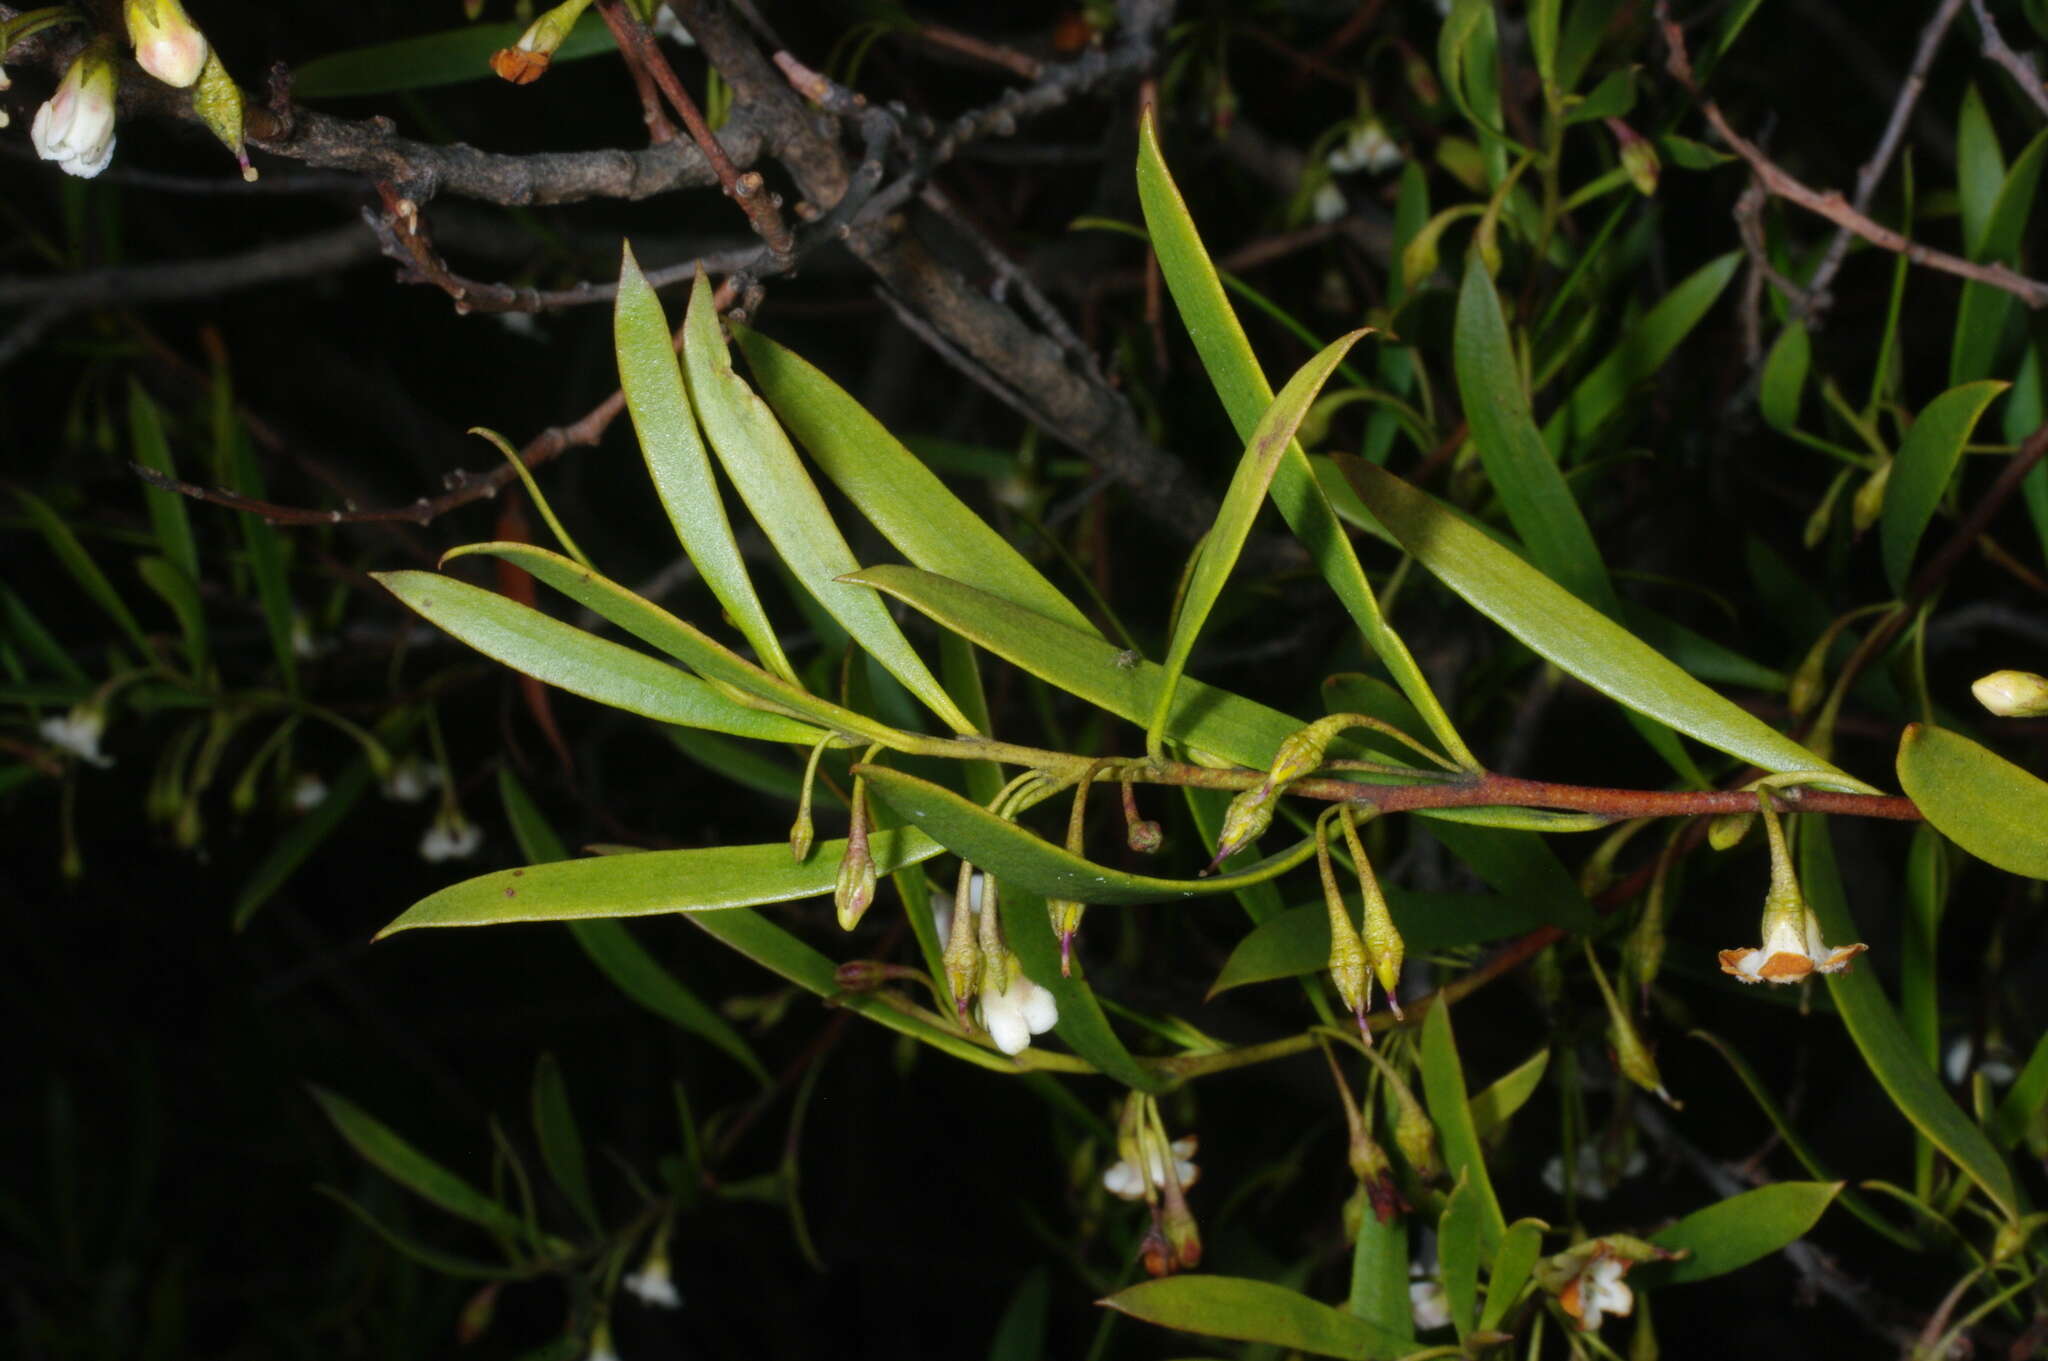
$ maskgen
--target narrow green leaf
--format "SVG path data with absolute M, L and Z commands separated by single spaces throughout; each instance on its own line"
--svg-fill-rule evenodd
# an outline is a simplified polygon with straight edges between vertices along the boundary
M 1918 1055 L 1873 971 L 1868 968 L 1826 975 L 1828 991 L 1869 1070 L 1907 1119 L 1986 1191 L 1991 1200 L 2011 1219 L 2020 1214 L 2018 1193 L 2010 1171 L 1977 1125 L 1963 1112 Z M 1798 854 L 1803 888 L 1828 940 L 1851 941 L 1857 939 L 1825 819 L 1802 828 Z
M 1821 771 L 1835 787 L 1866 793 L 1878 792 L 1828 765 L 1815 754 L 1698 681 L 1506 549 L 1466 525 L 1433 498 L 1380 468 L 1340 454 L 1337 462 L 1364 502 L 1406 549 L 1463 598 L 1546 659 L 1614 699 L 1708 745 L 1772 771 Z
M 1157 754 L 1174 693 L 1196 640 L 1239 557 L 1280 462 L 1309 408 L 1338 363 L 1365 331 L 1351 332 L 1326 347 L 1295 373 L 1263 415 L 1248 442 L 1215 519 L 1204 536 L 1182 597 L 1164 664 L 1165 680 L 1146 729 L 1147 751 Z
M 1904 595 L 1917 547 L 1935 513 L 1970 436 L 1989 403 L 2011 385 L 2002 381 L 1980 381 L 1953 388 L 1930 401 L 1921 411 L 1901 443 L 1886 486 L 1880 523 L 1880 541 L 1886 574 L 1894 592 Z
M 1473 1331 L 1477 1318 L 1481 1228 L 1484 1215 L 1481 1192 L 1475 1187 L 1469 1167 L 1460 1171 L 1437 1224 L 1439 1260 L 1451 1322 L 1461 1342 Z
M 1957 187 L 1966 255 L 1975 260 L 1988 233 L 1999 195 L 2006 180 L 2006 167 L 2001 146 L 1975 83 L 1967 85 L 1956 125 Z
M 474 24 L 404 39 L 350 49 L 317 57 L 293 68 L 293 95 L 303 98 L 336 98 L 423 89 L 494 77 L 488 62 L 494 51 L 515 45 L 527 26 L 517 22 Z M 585 14 L 552 58 L 556 64 L 599 54 L 613 48 L 609 32 L 595 14 Z
M 287 574 L 288 547 L 276 527 L 258 515 L 237 514 L 254 584 L 279 672 L 287 692 L 295 696 L 299 693 L 298 662 L 293 636 L 293 612 Z M 245 430 L 238 425 L 228 435 L 235 487 L 249 497 L 264 499 L 264 486 Z
M 626 997 L 673 1024 L 712 1043 L 740 1063 L 766 1087 L 772 1078 L 745 1040 L 726 1019 L 675 978 L 619 922 L 606 920 L 571 921 L 566 925 L 590 959 Z M 499 767 L 499 790 L 509 823 L 530 865 L 567 861 L 566 849 L 507 765 Z
M 76 685 L 85 686 L 90 683 L 87 675 L 70 653 L 46 628 L 20 597 L 0 582 L 0 620 L 4 620 L 6 635 L 61 678 Z
M 1041 1265 L 1026 1272 L 1009 1299 L 999 1320 L 987 1355 L 989 1361 L 1044 1361 L 1047 1320 L 1051 1302 L 1051 1285 L 1047 1269 Z
M 1383 887 L 1396 924 L 1410 950 L 1448 948 L 1504 939 L 1551 923 L 1539 905 L 1515 897 L 1499 895 L 1414 892 L 1390 885 Z M 1240 986 L 1318 972 L 1327 965 L 1330 944 L 1328 909 L 1320 899 L 1288 908 L 1259 923 L 1234 948 L 1207 994 L 1211 997 Z M 1355 923 L 1360 919 L 1361 906 L 1355 895 L 1346 899 Z
M 1296 1349 L 1315 1355 L 1369 1361 L 1389 1361 L 1412 1349 L 1412 1342 L 1283 1286 L 1257 1280 L 1213 1275 L 1182 1275 L 1138 1283 L 1099 1302 L 1144 1322 L 1198 1334 Z
M 1450 1175 L 1468 1179 L 1470 1192 L 1477 1204 L 1479 1249 L 1482 1255 L 1490 1257 L 1497 1251 L 1506 1225 L 1485 1166 L 1484 1155 L 1472 1118 L 1463 1072 L 1451 1025 L 1450 1006 L 1440 997 L 1429 1006 L 1423 1025 L 1421 1060 L 1425 1102 L 1436 1129 Z
M 1234 891 L 1246 884 L 1268 880 L 1304 863 L 1313 852 L 1313 841 L 1305 841 L 1237 873 L 1182 880 L 1127 873 L 1091 862 L 940 786 L 898 770 L 873 764 L 854 768 L 866 779 L 871 794 L 887 803 L 920 832 L 994 876 L 1008 889 L 1014 886 L 1042 896 L 1111 906 L 1180 901 Z
M 2025 1134 L 2028 1123 L 2048 1107 L 2048 1033 L 2044 1033 L 2037 1041 L 2032 1054 L 1995 1112 L 1988 1132 L 2000 1148 L 2011 1149 Z
M 802 784 L 801 770 L 789 762 L 769 758 L 755 745 L 724 738 L 703 730 L 664 726 L 662 733 L 686 758 L 723 779 L 793 806 L 800 796 Z M 829 803 L 835 801 L 829 790 L 817 789 L 813 798 Z
M 151 555 L 137 559 L 136 568 L 141 580 L 169 605 L 183 635 L 187 663 L 196 683 L 205 674 L 208 658 L 206 625 L 197 582 L 168 558 Z
M 629 244 L 624 247 L 614 314 L 614 343 L 621 385 L 648 471 L 683 549 L 767 670 L 793 684 L 797 679 L 762 605 L 736 543 L 689 398 L 661 302 L 641 272 Z
M 1779 1250 L 1807 1234 L 1842 1188 L 1843 1183 L 1782 1182 L 1751 1190 L 1696 1211 L 1651 1237 L 1651 1242 L 1670 1251 L 1684 1251 L 1690 1255 L 1678 1261 L 1645 1263 L 1631 1272 L 1631 1283 L 1643 1289 L 1707 1280 L 1738 1269 Z
M 1610 27 L 1622 0 L 1572 0 L 1558 44 L 1556 86 L 1562 93 L 1576 89 L 1587 66 Z
M 339 1095 L 314 1086 L 308 1090 L 347 1142 L 368 1162 L 428 1202 L 507 1239 L 524 1240 L 526 1226 L 510 1209 L 480 1192 L 412 1147 L 396 1132 Z
M 1618 408 L 1630 392 L 1659 372 L 1676 347 L 1687 337 L 1716 302 L 1743 258 L 1738 250 L 1716 258 L 1675 286 L 1619 338 L 1613 350 L 1583 379 L 1545 425 L 1542 438 L 1554 456 L 1588 439 Z
M 1028 1067 L 919 1016 L 901 1011 L 876 995 L 840 992 L 832 961 L 762 914 L 741 907 L 730 911 L 694 914 L 686 918 L 692 925 L 770 971 L 820 997 L 833 999 L 835 1005 L 919 1040 L 954 1057 L 997 1072 L 1013 1074 L 1031 1071 Z M 787 861 L 787 845 L 778 847 Z
M 798 684 L 775 675 L 751 663 L 686 622 L 596 572 L 551 551 L 534 545 L 511 542 L 471 544 L 448 552 L 443 561 L 479 554 L 507 560 L 629 633 L 683 662 L 704 679 L 745 690 L 832 730 L 888 744 L 897 734 L 866 716 L 814 696 Z
M 1471 1098 L 1468 1104 L 1475 1135 L 1482 1140 L 1501 1127 L 1523 1106 L 1539 1087 L 1548 1065 L 1551 1051 L 1546 1046 Z
M 1274 398 L 1160 151 L 1156 125 L 1149 110 L 1141 118 L 1137 180 L 1146 223 L 1163 276 L 1208 375 L 1240 439 L 1250 439 Z M 1401 638 L 1386 622 L 1349 539 L 1298 445 L 1290 443 L 1273 475 L 1272 499 L 1352 618 L 1370 648 L 1428 724 L 1439 745 L 1462 765 L 1478 766 Z
M 27 513 L 31 522 L 44 537 L 64 567 L 90 599 L 99 606 L 126 636 L 143 659 L 155 655 L 146 636 L 127 605 L 63 519 L 43 500 L 25 489 L 15 488 L 15 494 Z
M 2048 880 L 2048 844 L 2039 833 L 2048 817 L 2048 784 L 1961 734 L 1929 725 L 1913 724 L 1902 733 L 1896 766 L 1902 788 L 1934 827 L 1976 857 L 2008 872 Z
M 845 628 L 852 638 L 957 733 L 971 732 L 973 728 L 912 648 L 885 608 L 871 592 L 839 580 L 859 567 L 773 413 L 734 370 L 705 276 L 696 279 L 686 319 L 683 363 L 691 398 L 714 452 L 747 506 L 799 583 Z
M 1795 1125 L 1789 1121 L 1770 1090 L 1738 1051 L 1716 1036 L 1704 1030 L 1692 1030 L 1690 1034 L 1714 1047 L 1725 1059 L 1794 1156 L 1811 1176 L 1824 1183 L 1832 1180 L 1831 1172 Z M 1845 1187 L 1840 1198 L 1843 1207 L 1876 1231 L 1911 1252 L 1920 1246 L 1914 1238 L 1885 1220 L 1863 1196 Z
M 807 361 L 756 331 L 737 327 L 736 336 L 763 397 L 828 478 L 879 531 L 917 567 L 965 582 L 1082 631 L 1096 631 L 1085 615 L 1000 534 L 975 513 L 853 397 Z
M 1412 1308 L 1409 1291 L 1410 1257 L 1407 1227 L 1403 1216 L 1389 1215 L 1384 1221 L 1375 1213 L 1363 1214 L 1354 1246 L 1348 1312 L 1402 1341 L 1399 1356 L 1415 1349 Z
M 1438 64 L 1443 86 L 1458 111 L 1475 128 L 1483 152 L 1488 184 L 1498 188 L 1505 177 L 1507 152 L 1529 153 L 1506 136 L 1503 128 L 1497 66 L 1497 29 L 1491 0 L 1453 0 L 1439 33 Z
M 1759 409 L 1766 423 L 1780 432 L 1788 433 L 1797 428 L 1801 398 L 1811 366 L 1811 337 L 1804 324 L 1795 321 L 1786 325 L 1773 345 L 1763 371 L 1759 396 Z
M 1995 371 L 2010 317 L 2019 304 L 2011 294 L 1987 284 L 1967 281 L 1956 316 L 1949 375 L 1950 385 L 1988 377 Z M 2048 130 L 2036 136 L 2015 161 L 2000 190 L 1971 260 L 2021 265 L 2020 250 L 2035 203 L 2044 161 L 2048 161 Z
M 496 871 L 455 884 L 414 904 L 380 932 L 378 938 L 420 927 L 474 926 L 533 921 L 563 921 L 709 912 L 821 896 L 832 892 L 845 840 L 820 841 L 804 863 L 793 862 L 787 842 L 620 854 Z M 940 855 L 944 847 L 911 828 L 875 834 L 870 847 L 881 874 Z
M 564 1196 L 593 1232 L 603 1232 L 590 1179 L 583 1143 L 559 1064 L 551 1053 L 543 1053 L 537 1063 L 532 1092 L 532 1121 L 544 1164 Z
M 456 1279 L 487 1280 L 509 1280 L 525 1275 L 525 1269 L 509 1267 L 448 1253 L 417 1242 L 389 1227 L 369 1211 L 335 1188 L 327 1186 L 315 1186 L 315 1192 L 335 1201 L 397 1252 L 439 1274 Z
M 1528 10 L 1528 37 L 1538 74 L 1547 97 L 1554 103 L 1559 93 L 1556 82 L 1556 60 L 1562 0 L 1531 0 Z
M 145 483 L 142 490 L 161 553 L 192 581 L 201 580 L 198 552 L 183 495 Z M 137 381 L 131 379 L 128 396 L 128 410 L 132 448 L 137 464 L 173 480 L 177 474 L 158 408 Z
M 794 719 L 745 707 L 702 680 L 644 654 L 597 637 L 495 593 L 441 574 L 410 570 L 371 574 L 401 601 L 452 636 L 513 669 L 597 702 L 662 721 L 763 740 L 816 744 L 826 733 Z
M 1116 1033 L 1076 960 L 1071 974 L 1061 974 L 1059 946 L 1051 925 L 1045 897 L 1003 879 L 998 873 L 1000 917 L 1007 942 L 1022 963 L 1026 976 L 1053 993 L 1058 1011 L 1057 1036 L 1103 1074 L 1136 1090 L 1158 1093 L 1173 1087 L 1173 1078 L 1140 1065 Z
M 1478 1326 L 1481 1331 L 1493 1331 L 1500 1325 L 1525 1285 L 1540 1253 L 1542 1235 L 1549 1225 L 1532 1218 L 1522 1218 L 1508 1226 L 1490 1267 L 1485 1302 Z

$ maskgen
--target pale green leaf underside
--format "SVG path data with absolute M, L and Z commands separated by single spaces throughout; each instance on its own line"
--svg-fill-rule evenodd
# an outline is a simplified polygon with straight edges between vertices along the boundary
M 792 575 L 870 655 L 957 733 L 973 729 L 873 593 L 838 580 L 859 566 L 783 430 L 768 407 L 734 371 L 706 279 L 699 274 L 686 317 L 683 365 L 693 403 L 711 444 L 727 474 Z
M 372 574 L 400 600 L 443 631 L 512 669 L 596 702 L 663 721 L 763 740 L 814 744 L 827 734 L 808 723 L 742 706 L 702 680 L 664 662 L 583 631 L 498 594 L 437 573 L 411 570 Z
M 496 871 L 448 887 L 418 902 L 380 932 L 378 938 L 414 928 L 647 916 L 669 913 L 712 911 L 795 900 L 832 892 L 845 840 L 818 842 L 804 862 L 796 863 L 786 842 L 622 854 Z M 939 855 L 944 847 L 912 828 L 874 833 L 870 845 L 880 874 Z
M 1301 864 L 1313 853 L 1313 842 L 1307 840 L 1236 873 L 1189 880 L 1163 878 L 1125 873 L 1084 859 L 942 787 L 894 769 L 870 765 L 859 767 L 871 793 L 885 801 L 914 827 L 1007 885 L 1014 885 L 1042 896 L 1104 906 L 1179 901 L 1229 892 L 1274 877 Z
M 2047 783 L 1961 734 L 1928 725 L 1908 725 L 1902 737 L 1895 767 L 1904 790 L 1934 827 L 1973 855 L 2003 870 L 2039 879 L 2048 879 L 2048 794 Z
M 1771 727 L 1697 680 L 1611 620 L 1484 535 L 1473 530 L 1428 495 L 1376 466 L 1339 454 L 1338 463 L 1369 508 L 1407 550 L 1464 599 L 1546 659 L 1615 700 L 1705 744 L 1771 771 L 1825 771 L 1832 786 L 1856 792 L 1879 792 L 1825 763 L 1812 751 Z

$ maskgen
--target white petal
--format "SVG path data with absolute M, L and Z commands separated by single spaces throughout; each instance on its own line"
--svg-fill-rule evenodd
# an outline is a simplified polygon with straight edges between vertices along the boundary
M 1026 979 L 1020 979 L 1023 991 L 1022 1013 L 1031 1033 L 1042 1034 L 1054 1028 L 1058 1021 L 1057 1000 L 1049 990 Z
M 1344 216 L 1348 206 L 1342 190 L 1333 183 L 1327 182 L 1316 190 L 1311 206 L 1311 215 L 1317 223 L 1327 223 L 1335 221 Z
M 1411 1313 L 1416 1331 L 1427 1331 L 1445 1326 L 1451 1321 L 1448 1298 L 1443 1286 L 1434 1280 L 1412 1282 L 1409 1286 Z
M 1132 1200 L 1140 1199 L 1144 1193 L 1144 1185 L 1135 1167 L 1127 1161 L 1120 1161 L 1105 1170 L 1102 1178 L 1104 1187 L 1113 1194 L 1121 1198 Z
M 992 996 L 984 995 L 981 1004 L 983 1023 L 997 1047 L 1006 1054 L 1015 1055 L 1029 1046 L 1031 1032 L 1013 990 Z
M 624 1277 L 623 1287 L 646 1305 L 674 1309 L 682 1307 L 682 1299 L 674 1284 L 667 1262 L 654 1262 Z

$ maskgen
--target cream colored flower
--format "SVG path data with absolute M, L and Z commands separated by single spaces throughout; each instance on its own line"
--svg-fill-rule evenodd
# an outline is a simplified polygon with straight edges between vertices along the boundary
M 39 733 L 44 740 L 95 766 L 103 768 L 111 766 L 114 761 L 101 753 L 99 746 L 106 724 L 104 712 L 90 705 L 81 704 L 65 714 L 46 718 L 39 724 Z
M 1049 1031 L 1058 1023 L 1057 1002 L 1051 992 L 1027 978 L 1012 960 L 1008 987 L 998 994 L 983 993 L 979 1003 L 983 1025 L 999 1049 L 1007 1055 L 1017 1055 L 1030 1045 L 1031 1036 Z
M 435 863 L 451 859 L 467 859 L 481 847 L 483 836 L 481 828 L 467 820 L 459 810 L 451 805 L 438 814 L 419 843 L 419 854 L 427 861 Z
M 626 1291 L 648 1306 L 678 1309 L 682 1306 L 682 1299 L 673 1281 L 670 1266 L 665 1255 L 650 1254 L 639 1270 L 627 1275 L 622 1283 Z
M 126 24 L 138 64 L 151 75 L 169 85 L 180 88 L 189 87 L 198 79 L 208 53 L 208 42 L 186 13 L 179 0 L 127 0 L 124 8 Z
M 31 127 L 32 142 L 41 159 L 57 162 L 65 172 L 81 178 L 94 178 L 110 164 L 115 142 L 116 69 L 97 43 L 75 58 L 52 97 L 38 108 Z
M 1816 972 L 1833 973 L 1847 969 L 1853 957 L 1868 948 L 1863 943 L 1830 948 L 1822 938 L 1820 925 L 1799 887 L 1777 813 L 1767 792 L 1763 794 L 1759 806 L 1771 853 L 1772 875 L 1761 922 L 1763 942 L 1760 948 L 1724 950 L 1719 953 L 1721 970 L 1746 983 L 1767 982 L 1782 984 L 1800 981 Z
M 1106 1169 L 1103 1175 L 1103 1185 L 1113 1194 L 1128 1200 L 1144 1199 L 1146 1193 L 1145 1184 L 1135 1164 L 1130 1159 L 1123 1159 Z M 1199 1168 L 1192 1162 L 1197 1150 L 1197 1136 L 1190 1135 L 1171 1141 L 1170 1150 L 1173 1160 L 1173 1172 L 1183 1189 L 1193 1186 L 1199 1177 Z M 1164 1160 L 1155 1152 L 1148 1158 L 1151 1183 L 1155 1187 L 1165 1187 L 1167 1179 L 1167 1170 Z
M 1327 154 L 1326 163 L 1333 172 L 1380 174 L 1397 166 L 1404 160 L 1404 154 L 1388 135 L 1383 125 L 1376 119 L 1369 119 L 1353 126 L 1346 140 Z

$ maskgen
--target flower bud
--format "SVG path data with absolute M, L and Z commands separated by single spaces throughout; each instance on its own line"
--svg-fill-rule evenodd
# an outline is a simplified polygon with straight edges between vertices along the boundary
M 244 139 L 244 99 L 239 87 L 222 65 L 216 52 L 210 48 L 194 89 L 193 107 L 220 142 L 236 156 L 244 181 L 253 181 L 258 178 L 258 173 L 248 160 Z
M 1163 844 L 1163 830 L 1159 822 L 1152 820 L 1141 820 L 1127 825 L 1127 846 L 1133 852 L 1150 855 L 1157 852 Z
M 1719 814 L 1709 821 L 1708 840 L 1710 847 L 1717 851 L 1726 851 L 1738 845 L 1746 836 L 1756 817 L 1754 813 L 1744 813 Z
M 1258 839 L 1271 824 L 1276 796 L 1270 784 L 1262 783 L 1237 795 L 1226 810 L 1218 837 L 1217 852 L 1209 867 L 1212 872 L 1238 851 Z
M 1370 1045 L 1372 1036 L 1365 1017 L 1370 1003 L 1371 976 L 1368 970 L 1366 952 L 1338 887 L 1327 841 L 1327 824 L 1335 809 L 1318 822 L 1316 830 L 1316 856 L 1328 912 L 1330 941 L 1328 971 L 1346 1009 L 1353 1013 L 1362 1035 Z
M 1995 715 L 2006 717 L 2034 717 L 2048 714 L 2048 678 L 2035 673 L 2013 670 L 2002 670 L 1982 677 L 1972 683 L 1972 692 L 1985 709 Z
M 1075 900 L 1056 899 L 1047 901 L 1052 927 L 1060 946 L 1062 977 L 1071 976 L 1071 958 L 1073 941 L 1078 931 L 1086 905 Z
M 960 1019 L 964 1022 L 970 1002 L 976 993 L 981 964 L 976 921 L 982 889 L 982 877 L 963 861 L 943 961 L 947 983 Z
M 31 127 L 31 139 L 40 158 L 57 162 L 65 172 L 81 178 L 94 178 L 110 163 L 115 143 L 115 110 L 118 76 L 105 43 L 98 41 L 86 47 L 70 65 L 52 97 L 38 108 Z
M 1653 197 L 1657 190 L 1661 165 L 1654 145 L 1619 118 L 1610 117 L 1603 120 L 1616 140 L 1623 168 L 1632 185 L 1645 197 Z
M 168 85 L 184 89 L 194 84 L 204 67 L 209 49 L 207 40 L 190 19 L 179 0 L 125 0 L 124 17 L 137 62 L 146 72 Z
M 513 47 L 499 50 L 490 59 L 491 69 L 501 78 L 518 85 L 529 84 L 539 79 L 549 68 L 553 55 L 566 39 L 590 0 L 568 0 L 543 13 L 532 22 Z
M 837 919 L 842 929 L 851 931 L 871 905 L 878 885 L 878 874 L 863 837 L 859 845 L 850 844 L 839 866 L 835 884 L 834 897 Z
M 1610 1041 L 1616 1066 L 1629 1081 L 1657 1096 L 1675 1109 L 1683 1106 L 1669 1094 L 1663 1083 L 1652 1054 L 1610 984 L 1589 941 L 1585 945 L 1587 960 L 1608 1012 Z
M 1887 485 L 1895 463 L 1888 456 L 1857 490 L 1852 500 L 1851 511 L 1852 526 L 1856 534 L 1862 534 L 1875 524 L 1882 511 Z
M 1396 995 L 1405 955 L 1405 944 L 1392 918 L 1389 906 L 1370 865 L 1349 806 L 1339 806 L 1339 820 L 1360 881 L 1363 901 L 1362 925 L 1363 942 L 1392 1012 L 1398 1019 L 1403 1015 Z

